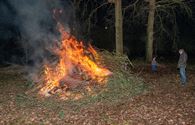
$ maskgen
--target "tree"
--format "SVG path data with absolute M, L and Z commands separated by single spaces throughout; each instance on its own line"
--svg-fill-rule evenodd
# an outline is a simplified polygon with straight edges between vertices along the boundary
M 152 60 L 153 52 L 153 43 L 154 39 L 153 36 L 154 32 L 154 28 L 155 12 L 155 8 L 156 8 L 155 6 L 156 0 L 149 0 L 149 10 L 147 28 L 147 37 L 146 52 L 146 61 L 150 61 Z
M 147 30 L 146 51 L 146 61 L 151 61 L 154 51 L 154 41 L 157 41 L 158 36 L 160 38 L 164 37 L 164 35 L 168 35 L 166 36 L 171 37 L 174 45 L 177 35 L 178 32 L 177 27 L 177 17 L 178 13 L 189 16 L 191 15 L 191 10 L 189 6 L 189 1 L 185 0 L 132 0 L 128 6 L 124 8 L 124 11 L 128 11 L 126 10 L 129 9 L 132 11 L 131 16 L 132 14 L 132 18 L 131 19 L 135 22 L 133 23 L 137 23 L 136 21 L 141 19 L 147 21 Z M 172 33 L 170 30 L 172 27 Z
M 123 25 L 122 12 L 122 5 L 121 0 L 115 0 L 115 31 L 116 47 L 116 53 L 119 54 L 123 54 L 123 27 L 122 23 Z
M 113 3 L 115 6 L 115 32 L 116 48 L 116 53 L 121 54 L 123 54 L 123 28 L 122 9 L 122 1 L 120 0 L 100 0 L 102 1 L 97 0 L 93 1 L 87 0 L 79 1 L 73 0 L 69 0 L 69 1 L 71 4 L 73 9 L 75 10 L 74 15 L 74 20 L 75 18 L 78 22 L 82 23 L 82 27 L 81 29 L 83 30 L 84 34 L 81 34 L 89 37 L 90 35 L 89 36 L 92 26 L 96 25 L 95 24 L 95 21 L 93 21 L 97 19 L 96 15 L 98 10 L 104 6 L 110 4 L 108 3 Z M 74 25 L 78 24 L 72 21 L 70 22 L 75 24 L 70 24 L 73 26 L 70 26 L 73 34 L 78 34 L 77 31 L 73 31 L 75 30 L 74 26 L 75 27 Z M 105 10 L 111 12 L 114 12 L 109 10 L 113 10 L 114 8 L 109 8 Z M 77 29 L 76 30 L 80 30 L 78 29 Z M 77 25 L 76 27 L 78 27 Z
M 115 5 L 115 36 L 116 52 L 118 54 L 123 54 L 123 24 L 122 9 L 122 1 L 120 0 L 108 0 L 108 2 L 116 4 Z
M 95 6 L 93 8 L 90 13 L 87 13 L 86 8 L 83 9 L 85 10 L 79 11 L 84 12 L 84 15 L 88 14 L 87 19 L 88 20 L 84 22 L 87 22 L 87 31 L 89 34 L 91 26 L 92 21 L 91 23 L 92 18 L 94 18 L 93 15 L 97 13 L 97 10 L 105 5 L 107 5 L 109 3 L 114 3 L 115 5 L 115 35 L 116 53 L 121 54 L 123 54 L 123 27 L 122 23 L 123 25 L 122 12 L 122 4 L 121 0 L 108 0 L 108 2 L 102 2 L 102 3 Z M 78 7 L 79 5 L 77 4 L 81 4 L 81 2 L 77 2 L 73 4 L 78 6 L 76 8 L 78 9 L 80 7 Z M 89 4 L 89 1 L 85 1 L 86 5 Z
M 159 35 L 163 34 L 163 32 L 167 34 L 168 35 L 171 33 L 166 30 L 170 28 L 165 28 L 165 23 L 163 25 L 163 22 L 168 22 L 173 25 L 173 45 L 175 41 L 175 39 L 177 36 L 177 13 L 180 12 L 189 16 L 191 15 L 191 10 L 189 6 L 187 1 L 183 0 L 149 0 L 149 10 L 148 19 L 147 32 L 146 57 L 146 61 L 150 61 L 152 60 L 154 44 L 154 32 L 156 33 L 158 32 L 157 28 L 154 28 L 154 25 L 156 25 L 156 27 L 160 27 L 159 29 L 160 34 Z
M 73 10 L 72 20 L 70 20 L 70 24 L 69 24 L 72 35 L 73 33 L 77 38 L 81 38 L 83 40 L 89 40 L 91 32 L 95 26 L 97 26 L 98 19 L 99 20 L 100 20 L 98 16 L 98 11 L 107 5 L 109 5 L 109 4 L 108 0 L 92 0 L 94 1 L 88 0 L 68 0 Z M 108 10 L 109 12 L 109 6 L 107 9 L 103 9 L 106 10 L 103 12 L 107 13 Z M 104 19 L 105 17 L 103 16 L 100 18 Z

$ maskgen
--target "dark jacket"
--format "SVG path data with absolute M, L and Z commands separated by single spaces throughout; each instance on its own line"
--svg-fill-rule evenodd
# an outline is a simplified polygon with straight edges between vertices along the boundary
M 188 56 L 187 56 L 186 52 L 184 52 L 181 54 L 180 55 L 178 63 L 178 68 L 183 67 L 185 67 L 186 68 Z

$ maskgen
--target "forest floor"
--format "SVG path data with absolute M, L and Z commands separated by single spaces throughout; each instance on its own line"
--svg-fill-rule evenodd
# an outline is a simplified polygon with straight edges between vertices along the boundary
M 11 125 L 31 124 L 42 125 L 48 124 L 55 125 L 195 125 L 195 69 L 192 67 L 187 71 L 188 75 L 188 82 L 187 86 L 181 86 L 179 80 L 178 72 L 175 68 L 175 65 L 170 64 L 159 68 L 157 73 L 151 73 L 149 65 L 142 64 L 137 63 L 133 70 L 136 76 L 140 77 L 144 80 L 148 87 L 147 91 L 128 99 L 125 99 L 119 102 L 112 105 L 103 103 L 97 103 L 91 104 L 82 108 L 77 108 L 73 105 L 69 104 L 62 104 L 61 102 L 49 100 L 45 101 L 39 100 L 34 99 L 34 97 L 29 97 L 24 94 L 27 89 L 27 86 L 23 84 L 26 82 L 22 77 L 20 71 L 15 67 L 8 67 L 0 68 L 0 124 Z

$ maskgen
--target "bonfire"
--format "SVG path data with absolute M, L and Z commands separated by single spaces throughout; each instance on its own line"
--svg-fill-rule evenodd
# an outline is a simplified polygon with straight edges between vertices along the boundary
M 61 41 L 56 45 L 50 49 L 52 53 L 58 57 L 56 62 L 54 63 L 48 63 L 44 64 L 44 69 L 43 67 L 44 72 L 42 76 L 43 82 L 39 91 L 39 94 L 46 96 L 50 96 L 56 94 L 67 97 L 71 95 L 70 90 L 78 88 L 84 88 L 88 91 L 92 91 L 90 86 L 93 85 L 105 85 L 108 79 L 108 78 L 112 73 L 107 69 L 103 66 L 101 64 L 100 57 L 95 49 L 89 44 L 88 46 L 84 46 L 83 42 L 81 41 L 77 41 L 77 39 L 73 36 L 66 32 L 63 26 L 59 23 L 57 24 L 58 28 L 61 35 Z

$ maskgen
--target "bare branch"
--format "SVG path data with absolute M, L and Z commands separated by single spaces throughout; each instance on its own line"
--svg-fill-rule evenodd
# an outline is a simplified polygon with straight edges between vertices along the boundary
M 131 3 L 123 9 L 123 17 L 125 14 L 126 10 L 130 8 L 134 8 L 134 12 L 132 13 L 134 13 L 136 9 L 135 9 L 137 5 L 137 2 L 138 4 L 139 0 L 137 0 L 133 3 Z
M 106 2 L 97 7 L 93 10 L 92 11 L 89 16 L 88 19 L 88 30 L 87 30 L 89 33 L 91 26 L 91 19 L 94 13 L 100 8 L 110 3 L 108 2 Z

